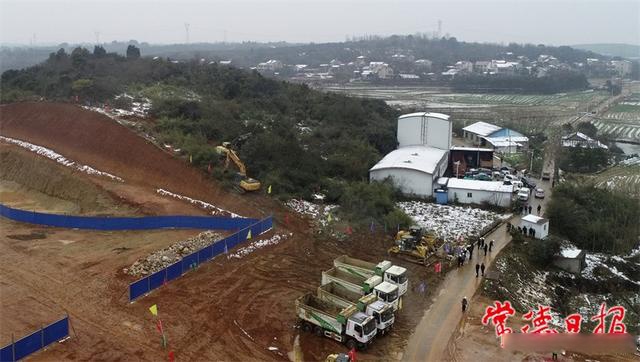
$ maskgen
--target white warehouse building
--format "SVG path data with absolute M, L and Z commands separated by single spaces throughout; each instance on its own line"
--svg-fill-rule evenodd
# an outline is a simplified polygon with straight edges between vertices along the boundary
M 382 181 L 388 178 L 405 194 L 424 198 L 433 196 L 434 182 L 438 177 L 443 176 L 448 166 L 449 150 L 452 144 L 452 125 L 447 114 L 421 112 L 399 116 L 398 121 L 397 138 L 398 148 L 387 155 L 369 170 L 369 181 Z
M 512 185 L 504 185 L 503 182 L 493 181 L 467 180 L 468 179 L 449 178 L 446 184 L 449 202 L 456 201 L 465 204 L 475 204 L 479 205 L 485 203 L 496 206 L 507 207 L 511 207 L 513 187 Z
M 432 197 L 434 180 L 443 175 L 446 170 L 448 163 L 448 152 L 445 150 L 419 145 L 399 148 L 386 155 L 383 159 L 370 169 L 369 174 L 370 181 L 382 181 L 388 178 L 405 194 L 413 196 L 424 197 Z

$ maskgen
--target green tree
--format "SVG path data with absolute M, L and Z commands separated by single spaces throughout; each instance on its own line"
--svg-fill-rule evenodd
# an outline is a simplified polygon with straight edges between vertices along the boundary
M 128 46 L 126 50 L 126 57 L 129 59 L 136 59 L 140 58 L 141 54 L 140 49 L 134 45 L 132 45 L 132 44 Z

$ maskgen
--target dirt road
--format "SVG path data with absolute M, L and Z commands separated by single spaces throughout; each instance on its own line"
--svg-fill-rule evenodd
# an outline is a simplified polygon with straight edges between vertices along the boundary
M 449 339 L 456 329 L 462 316 L 461 305 L 462 298 L 466 296 L 469 301 L 481 283 L 482 277 L 475 278 L 475 262 L 484 263 L 488 269 L 497 253 L 512 239 L 506 231 L 506 226 L 502 225 L 491 233 L 486 236 L 487 242 L 493 239 L 495 242 L 493 251 L 485 256 L 483 252 L 474 251 L 472 261 L 466 261 L 464 266 L 449 273 L 436 294 L 433 303 L 423 316 L 409 342 L 402 357 L 406 361 L 440 361 L 447 346 Z M 515 223 L 520 219 L 517 215 L 511 222 Z

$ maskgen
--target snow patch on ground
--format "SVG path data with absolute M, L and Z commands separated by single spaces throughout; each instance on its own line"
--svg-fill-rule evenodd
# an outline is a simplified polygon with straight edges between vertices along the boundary
M 620 162 L 621 165 L 630 166 L 636 165 L 640 165 L 640 156 L 636 156 L 624 160 Z
M 268 239 L 253 241 L 247 246 L 243 247 L 239 249 L 234 253 L 229 255 L 231 257 L 240 259 L 252 253 L 256 250 L 271 245 L 275 245 L 285 240 L 293 235 L 293 232 L 288 234 L 277 234 Z
M 582 271 L 581 276 L 586 279 L 598 281 L 610 279 L 599 276 L 596 276 L 594 272 L 597 268 L 604 268 L 617 277 L 638 285 L 640 285 L 640 281 L 635 280 L 628 277 L 614 266 L 607 263 L 609 258 L 606 254 L 596 253 L 590 253 L 586 255 L 586 267 Z M 609 259 L 619 262 L 628 262 L 622 258 L 613 256 Z M 636 253 L 638 251 L 633 249 L 632 254 Z
M 239 215 L 224 209 L 222 209 L 206 202 L 177 194 L 171 192 L 163 189 L 157 189 L 156 192 L 163 196 L 169 196 L 181 200 L 186 201 L 199 207 L 206 210 L 211 210 L 211 215 L 224 216 L 229 216 L 233 218 L 242 217 Z
M 417 201 L 411 201 L 407 202 L 401 202 L 396 205 L 415 221 L 417 225 L 433 233 L 438 237 L 442 238 L 446 241 L 457 240 L 460 236 L 464 237 L 472 235 L 477 235 L 490 225 L 501 217 L 499 214 L 489 211 L 468 207 L 461 207 L 435 204 Z
M 306 215 L 313 219 L 319 226 L 324 227 L 328 225 L 332 221 L 339 221 L 332 212 L 339 206 L 334 204 L 320 205 L 307 201 L 299 199 L 291 199 L 284 204 L 297 213 L 302 215 Z M 329 217 L 330 213 L 332 217 Z
M 124 182 L 122 178 L 106 172 L 100 171 L 90 166 L 77 163 L 50 149 L 23 141 L 7 137 L 0 136 L 0 140 L 19 146 L 37 154 L 46 157 L 59 163 L 66 167 L 70 167 L 86 174 L 107 177 L 115 181 Z

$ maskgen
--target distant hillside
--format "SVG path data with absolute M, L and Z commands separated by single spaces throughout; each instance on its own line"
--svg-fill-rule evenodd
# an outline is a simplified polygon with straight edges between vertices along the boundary
M 286 64 L 306 64 L 310 66 L 317 66 L 335 59 L 346 63 L 361 55 L 366 56 L 368 60 L 390 62 L 394 61 L 393 55 L 401 54 L 418 59 L 424 58 L 432 61 L 435 70 L 445 70 L 446 66 L 454 63 L 459 60 L 484 60 L 509 58 L 509 54 L 522 55 L 534 60 L 541 54 L 552 55 L 564 63 L 583 62 L 588 58 L 604 57 L 592 51 L 575 49 L 567 46 L 558 47 L 541 45 L 512 43 L 508 45 L 485 43 L 462 42 L 454 38 L 435 38 L 419 35 L 394 35 L 387 37 L 372 36 L 342 42 L 315 44 L 295 44 L 282 42 L 272 43 L 245 42 L 241 43 L 209 43 L 160 45 L 134 41 L 126 42 L 114 42 L 101 44 L 107 51 L 124 55 L 128 44 L 136 45 L 145 56 L 157 56 L 183 60 L 202 58 L 209 60 L 222 60 L 231 59 L 236 67 L 251 67 L 271 59 L 277 59 Z M 63 43 L 56 47 L 31 48 L 27 47 L 0 47 L 0 71 L 11 69 L 18 69 L 37 64 L 47 59 L 48 54 L 62 48 L 69 52 L 79 45 L 92 49 L 93 45 L 85 44 L 75 45 Z
M 640 45 L 626 44 L 581 44 L 579 45 L 574 45 L 571 47 L 578 49 L 594 52 L 609 56 L 616 56 L 635 59 L 640 59 Z

